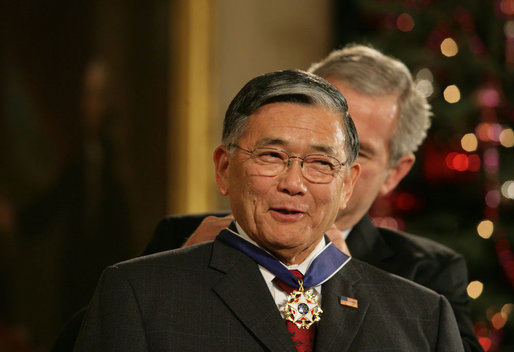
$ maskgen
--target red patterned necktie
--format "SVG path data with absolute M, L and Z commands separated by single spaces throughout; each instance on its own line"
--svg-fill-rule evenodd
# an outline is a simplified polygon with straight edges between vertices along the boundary
M 309 352 L 313 351 L 316 328 L 316 324 L 314 324 L 308 329 L 298 328 L 294 323 L 290 321 L 286 321 L 288 331 L 289 331 L 294 344 L 298 352 Z M 290 286 L 286 284 L 281 280 L 277 276 L 274 280 L 279 287 L 283 290 L 289 295 L 295 288 Z M 303 279 L 303 274 L 297 270 L 291 270 L 291 273 L 300 280 Z

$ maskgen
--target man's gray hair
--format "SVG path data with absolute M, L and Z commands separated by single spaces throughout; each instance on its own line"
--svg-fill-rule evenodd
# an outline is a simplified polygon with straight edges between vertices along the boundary
M 431 108 L 426 99 L 416 88 L 409 69 L 399 60 L 383 54 L 375 49 L 368 46 L 352 44 L 331 53 L 323 60 L 312 65 L 308 71 L 325 78 L 330 78 L 341 81 L 362 94 L 373 96 L 377 96 L 389 94 L 398 94 L 399 117 L 389 142 L 389 162 L 392 167 L 402 156 L 416 151 L 425 138 L 431 123 Z
M 349 113 L 346 99 L 336 88 L 319 76 L 300 70 L 285 70 L 268 73 L 257 77 L 249 81 L 238 93 L 230 104 L 226 112 L 223 127 L 222 142 L 226 145 L 235 144 L 245 132 L 248 124 L 248 118 L 264 105 L 279 102 L 286 102 L 318 106 L 340 114 L 345 137 L 345 151 L 347 158 L 347 164 L 352 163 L 358 155 L 359 145 L 357 133 Z

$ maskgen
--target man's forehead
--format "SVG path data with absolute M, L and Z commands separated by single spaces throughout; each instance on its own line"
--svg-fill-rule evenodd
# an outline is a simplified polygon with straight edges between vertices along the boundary
M 313 152 L 337 155 L 344 151 L 345 140 L 344 127 L 340 113 L 322 106 L 290 103 L 274 103 L 263 106 L 250 116 L 244 138 L 249 143 L 248 147 L 255 147 L 272 146 L 290 150 L 299 149 L 303 152 Z
M 295 127 L 311 129 L 316 128 L 320 122 L 324 125 L 330 124 L 334 127 L 343 128 L 343 121 L 344 117 L 342 111 L 336 111 L 327 106 L 316 104 L 308 104 L 285 102 L 277 102 L 263 105 L 247 117 L 250 124 L 261 118 L 265 119 L 262 123 L 266 124 L 273 123 L 291 122 L 290 118 L 294 117 Z M 306 116 L 306 120 L 299 119 Z M 332 132 L 337 133 L 334 129 Z
M 298 147 L 298 144 L 301 144 L 301 147 L 314 151 L 326 154 L 337 154 L 337 147 L 325 143 L 321 143 L 313 142 L 309 143 L 308 141 L 304 142 L 299 142 L 295 139 L 284 137 L 265 137 L 260 139 L 255 142 L 255 147 L 264 147 L 269 146 L 278 147 L 286 149 L 293 147 Z

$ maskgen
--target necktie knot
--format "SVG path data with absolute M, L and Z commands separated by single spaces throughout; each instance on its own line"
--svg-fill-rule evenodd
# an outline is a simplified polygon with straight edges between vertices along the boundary
M 289 294 L 294 290 L 298 288 L 299 287 L 293 287 L 285 283 L 280 279 L 277 277 L 275 277 L 274 281 L 280 288 L 288 294 Z M 291 273 L 299 280 L 303 280 L 304 275 L 299 271 L 297 270 L 290 270 Z

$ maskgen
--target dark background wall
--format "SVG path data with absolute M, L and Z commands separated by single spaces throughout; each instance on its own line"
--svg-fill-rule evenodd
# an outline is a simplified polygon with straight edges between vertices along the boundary
M 13 346 L 49 347 L 64 321 L 87 302 L 105 265 L 136 255 L 141 250 L 137 236 L 148 239 L 157 221 L 165 214 L 165 139 L 168 104 L 169 26 L 167 1 L 36 1 L 2 2 L 0 13 L 2 26 L 0 56 L 0 245 L 0 351 L 3 341 L 13 341 Z

